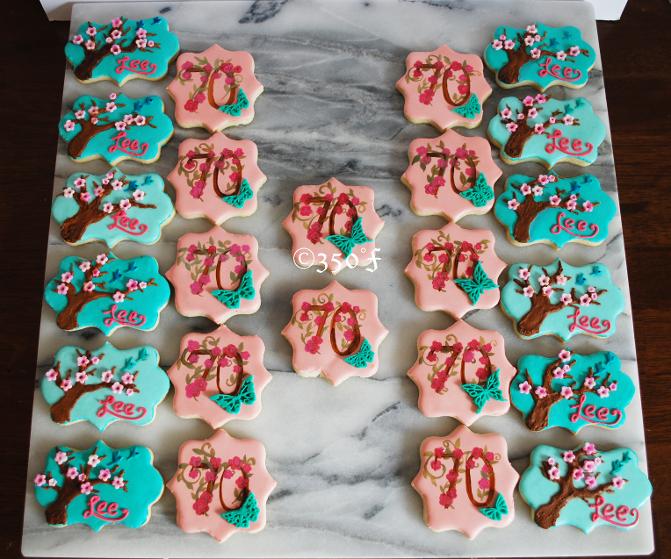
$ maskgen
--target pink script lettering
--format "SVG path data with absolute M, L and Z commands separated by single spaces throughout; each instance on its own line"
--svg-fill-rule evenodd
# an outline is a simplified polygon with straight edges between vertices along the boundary
M 587 394 L 581 394 L 579 399 L 570 409 L 577 410 L 570 417 L 570 421 L 574 423 L 581 419 L 587 421 L 588 423 L 612 427 L 618 424 L 622 417 L 622 411 L 616 408 L 598 407 L 591 404 L 586 404 Z M 613 417 L 612 421 L 608 421 L 609 416 Z
M 540 69 L 538 74 L 541 78 L 549 75 L 560 80 L 572 82 L 580 79 L 583 73 L 578 69 L 573 69 L 567 66 L 566 65 L 563 69 L 559 63 L 552 63 L 552 57 L 546 57 L 544 61 L 540 65 Z
M 549 133 L 547 137 L 550 142 L 545 147 L 546 152 L 549 154 L 559 151 L 568 155 L 579 157 L 590 154 L 594 148 L 593 144 L 589 142 L 584 142 L 580 139 L 576 138 L 572 140 L 562 135 L 562 130 L 556 129 Z
M 584 239 L 590 239 L 596 236 L 599 231 L 599 226 L 596 224 L 591 224 L 584 220 L 576 220 L 570 217 L 566 217 L 566 213 L 562 211 L 557 214 L 557 222 L 550 229 L 551 233 L 557 235 L 564 231 L 572 236 Z
M 116 74 L 121 74 L 125 71 L 145 75 L 151 75 L 157 70 L 157 66 L 145 59 L 141 60 L 131 60 L 129 56 L 123 56 L 117 60 L 117 66 L 115 70 Z
M 117 304 L 115 304 L 107 310 L 102 313 L 106 317 L 103 322 L 105 326 L 110 327 L 114 324 L 117 323 L 123 326 L 142 327 L 146 321 L 146 317 L 134 311 L 119 310 Z
M 117 151 L 117 150 L 132 156 L 142 156 L 147 152 L 149 145 L 148 143 L 141 143 L 137 140 L 128 138 L 126 132 L 122 130 L 117 133 L 112 139 L 113 143 L 108 149 L 109 154 Z
M 113 222 L 108 227 L 109 230 L 117 229 L 134 236 L 138 236 L 146 233 L 148 229 L 148 225 L 142 223 L 136 218 L 130 218 L 125 211 L 121 210 L 111 216 Z
M 617 507 L 614 505 L 606 502 L 603 496 L 600 495 L 595 498 L 594 502 L 588 504 L 593 510 L 591 518 L 592 522 L 596 522 L 597 520 L 601 519 L 613 525 L 621 527 L 627 527 L 634 526 L 639 521 L 639 513 L 638 509 L 630 507 L 626 505 L 621 505 Z
M 123 521 L 129 514 L 129 509 L 120 509 L 117 503 L 113 502 L 109 503 L 103 500 L 97 495 L 93 495 L 88 502 L 88 509 L 83 513 L 83 517 L 86 518 L 94 517 L 104 521 L 113 523 Z
M 136 421 L 142 418 L 146 415 L 147 409 L 141 406 L 136 407 L 133 403 L 119 401 L 115 399 L 113 395 L 110 395 L 99 401 L 101 405 L 95 414 L 99 417 L 103 417 L 107 414 L 109 414 L 120 419 L 132 421 Z
M 606 319 L 601 319 L 598 317 L 589 317 L 585 315 L 581 315 L 581 311 L 576 306 L 574 312 L 567 317 L 571 322 L 569 326 L 569 332 L 573 332 L 577 329 L 592 335 L 603 335 L 610 331 L 611 327 L 611 322 Z

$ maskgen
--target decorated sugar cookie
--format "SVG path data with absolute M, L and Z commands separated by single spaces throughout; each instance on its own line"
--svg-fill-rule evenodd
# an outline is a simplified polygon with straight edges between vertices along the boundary
M 89 83 L 101 80 L 114 81 L 120 86 L 129 80 L 137 78 L 152 80 L 159 80 L 166 75 L 170 63 L 179 50 L 179 41 L 177 35 L 169 31 L 168 21 L 160 16 L 146 19 L 134 20 L 119 16 L 106 23 L 86 22 L 80 26 L 65 47 L 66 59 L 73 68 L 74 75 L 80 82 Z
M 265 347 L 259 336 L 239 336 L 223 325 L 209 334 L 190 333 L 182 338 L 178 361 L 167 371 L 175 388 L 173 403 L 176 415 L 187 418 L 199 417 L 216 429 L 232 419 L 253 419 L 261 412 L 261 393 L 272 378 L 262 363 Z
M 266 453 L 264 446 L 256 440 L 233 438 L 223 430 L 218 430 L 207 440 L 191 440 L 182 444 L 179 450 L 177 472 L 167 484 L 168 489 L 174 494 L 177 502 L 177 524 L 186 533 L 206 532 L 219 541 L 224 541 L 237 532 L 259 533 L 266 525 L 266 502 L 276 483 L 265 468 Z
M 451 223 L 438 230 L 421 230 L 414 235 L 412 241 L 413 258 L 405 269 L 405 273 L 415 286 L 415 302 L 420 309 L 427 311 L 441 310 L 457 318 L 474 309 L 490 309 L 498 304 L 500 295 L 497 281 L 506 264 L 497 257 L 494 248 L 494 235 L 490 230 L 465 229 Z
M 161 147 L 169 141 L 174 129 L 171 119 L 165 114 L 163 100 L 157 96 L 130 98 L 123 94 L 111 93 L 107 99 L 103 99 L 86 95 L 80 97 L 75 100 L 72 107 L 59 121 L 59 134 L 67 145 L 67 152 L 71 159 L 80 163 L 95 159 L 105 159 L 111 166 L 128 159 L 144 163 L 152 163 L 160 157 Z
M 594 175 L 584 175 L 572 178 L 560 178 L 554 172 L 533 177 L 522 175 L 512 175 L 507 180 L 504 192 L 498 197 L 495 208 L 495 216 L 505 226 L 509 239 L 514 243 L 522 246 L 537 243 L 547 243 L 560 248 L 571 242 L 594 245 L 604 242 L 608 235 L 608 227 L 616 212 L 616 206 L 611 197 L 602 190 L 599 180 Z
M 551 168 L 560 163 L 565 162 L 583 166 L 591 165 L 597 160 L 599 147 L 606 137 L 606 128 L 588 100 L 582 97 L 564 100 L 553 99 L 543 93 L 519 99 L 515 97 L 502 98 L 498 106 L 498 113 L 490 121 L 488 128 L 488 137 L 500 150 L 500 158 L 509 165 L 531 161 L 537 162 Z
M 93 241 L 101 241 L 112 247 L 122 240 L 130 240 L 145 244 L 153 244 L 159 240 L 163 226 L 170 222 L 175 212 L 170 198 L 164 191 L 163 179 L 158 174 L 126 175 L 115 167 L 105 174 L 95 175 L 84 173 L 75 173 L 66 180 L 62 193 L 55 198 L 52 208 L 52 215 L 59 225 L 62 238 L 69 244 L 78 245 Z
M 459 320 L 446 330 L 428 330 L 421 333 L 417 341 L 418 358 L 407 374 L 419 388 L 418 408 L 427 417 L 453 417 L 466 425 L 470 425 L 483 415 L 497 416 L 505 414 L 509 408 L 508 388 L 516 370 L 506 358 L 503 336 L 495 331 L 476 329 L 463 321 Z
M 510 392 L 513 405 L 521 411 L 528 429 L 538 431 L 557 426 L 575 432 L 586 426 L 593 425 L 610 428 L 617 428 L 624 424 L 626 417 L 625 410 L 633 398 L 635 390 L 632 380 L 621 370 L 620 360 L 611 352 L 599 352 L 588 355 L 575 354 L 567 349 L 562 349 L 557 356 L 524 355 L 518 363 L 519 372 L 512 383 Z
M 348 186 L 333 178 L 323 184 L 300 186 L 294 190 L 292 211 L 283 222 L 283 226 L 292 238 L 292 253 L 295 263 L 302 268 L 308 268 L 314 265 L 320 267 L 321 273 L 327 269 L 334 274 L 347 267 L 367 266 L 375 260 L 376 250 L 375 239 L 385 224 L 375 211 L 373 189 L 365 186 Z
M 621 290 L 613 283 L 609 269 L 603 264 L 595 263 L 580 267 L 573 267 L 558 259 L 549 265 L 543 266 L 520 263 L 510 266 L 508 274 L 508 283 L 502 288 L 501 301 L 502 310 L 512 319 L 517 332 L 523 339 L 531 339 L 545 335 L 553 335 L 565 341 L 580 333 L 600 338 L 607 338 L 615 332 L 617 317 L 624 309 L 624 298 Z
M 306 377 L 323 376 L 335 386 L 351 377 L 369 377 L 375 374 L 379 366 L 379 346 L 389 332 L 378 320 L 378 298 L 373 292 L 366 290 L 350 290 L 333 280 L 329 285 L 322 289 L 297 291 L 292 298 L 293 313 L 291 320 L 281 332 L 291 345 L 293 352 L 292 365 L 297 374 Z
M 125 260 L 108 253 L 102 253 L 90 260 L 75 256 L 68 256 L 61 261 L 57 275 L 48 282 L 45 291 L 45 301 L 56 312 L 56 324 L 64 330 L 71 331 L 94 326 L 108 336 L 119 328 L 128 327 L 146 331 L 153 330 L 158 323 L 160 313 L 167 304 L 170 296 L 170 290 L 167 280 L 160 274 L 156 258 L 149 256 L 142 256 Z
M 196 139 L 187 139 L 179 145 L 178 163 L 167 177 L 175 189 L 176 197 L 176 209 L 181 216 L 188 218 L 206 217 L 217 225 L 232 217 L 250 215 L 256 211 L 259 190 L 266 180 L 257 163 L 257 148 L 254 142 L 247 140 L 232 140 L 219 131 L 206 140 Z
M 420 470 L 412 481 L 412 486 L 421 496 L 424 507 L 424 519 L 429 528 L 437 532 L 449 530 L 456 530 L 473 540 L 485 527 L 504 528 L 514 520 L 514 504 L 513 495 L 519 476 L 509 461 L 506 439 L 498 434 L 476 434 L 463 424 L 446 436 L 427 437 L 420 445 Z
M 596 51 L 582 39 L 580 30 L 574 27 L 552 27 L 537 23 L 521 28 L 502 26 L 497 28 L 494 32 L 492 41 L 485 50 L 484 57 L 485 64 L 495 73 L 497 83 L 504 88 L 511 88 L 528 85 L 542 91 L 554 85 L 576 88 L 582 87 L 587 83 L 590 71 L 596 61 Z
M 242 51 L 229 51 L 216 44 L 199 53 L 186 52 L 179 56 L 176 63 L 176 77 L 166 88 L 175 102 L 175 119 L 179 125 L 186 128 L 203 127 L 212 132 L 233 126 L 248 124 L 254 119 L 254 103 L 263 90 L 263 86 L 256 78 L 254 72 L 254 59 L 250 53 Z
M 117 524 L 132 528 L 139 528 L 149 521 L 152 506 L 162 496 L 164 484 L 161 475 L 153 465 L 153 454 L 147 447 L 133 446 L 115 449 L 106 445 L 103 441 L 98 441 L 89 449 L 78 451 L 65 446 L 53 447 L 47 457 L 45 469 L 33 477 L 36 499 L 45 510 L 46 522 L 52 526 L 67 526 L 83 524 L 97 532 L 106 526 Z
M 434 139 L 420 138 L 411 142 L 408 154 L 410 164 L 401 178 L 403 182 L 412 192 L 411 204 L 413 211 L 419 215 L 441 215 L 451 221 L 456 221 L 467 215 L 477 215 L 487 213 L 494 204 L 494 185 L 501 175 L 501 171 L 494 162 L 489 142 L 482 138 L 462 136 L 451 130 Z
M 169 378 L 159 366 L 159 355 L 157 350 L 150 346 L 119 350 L 107 341 L 103 346 L 94 351 L 72 346 L 62 347 L 55 355 L 53 365 L 41 379 L 40 388 L 43 396 L 49 405 L 52 420 L 60 424 L 67 425 L 80 421 L 88 421 L 101 431 L 115 421 L 125 421 L 134 425 L 145 425 L 153 421 L 157 406 L 165 397 L 169 388 Z
M 429 123 L 441 131 L 458 126 L 473 128 L 479 125 L 483 116 L 482 105 L 492 91 L 483 74 L 483 64 L 481 58 L 474 54 L 457 53 L 445 44 L 430 52 L 411 52 L 406 59 L 406 73 L 395 85 L 404 98 L 404 114 L 409 121 L 417 124 Z
M 261 305 L 260 290 L 261 286 L 269 274 L 258 258 L 258 244 L 254 236 L 233 234 L 215 226 L 210 232 L 185 234 L 177 241 L 177 254 L 176 263 L 165 273 L 175 289 L 175 305 L 179 313 L 185 316 L 205 316 L 221 325 L 232 316 L 239 314 L 251 314 L 257 311 Z
M 619 448 L 608 451 L 598 450 L 594 444 L 587 442 L 577 448 L 567 450 L 546 445 L 537 446 L 531 453 L 530 466 L 523 474 L 520 481 L 520 494 L 531 508 L 535 522 L 543 528 L 566 525 L 573 526 L 587 533 L 600 526 L 610 526 L 622 529 L 629 529 L 637 525 L 641 515 L 639 508 L 650 498 L 652 487 L 645 473 L 638 467 L 638 455 L 630 448 Z

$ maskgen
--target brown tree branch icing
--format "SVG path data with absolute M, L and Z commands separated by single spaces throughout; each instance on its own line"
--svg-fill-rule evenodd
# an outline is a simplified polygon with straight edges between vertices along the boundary
M 528 62 L 534 59 L 526 49 L 525 38 L 528 36 L 533 36 L 536 34 L 527 32 L 526 33 L 517 35 L 516 42 L 519 44 L 517 48 L 506 51 L 508 54 L 508 61 L 498 72 L 498 77 L 501 82 L 508 84 L 513 84 L 519 82 L 519 74 L 522 67 Z M 540 50 L 540 56 L 550 56 L 554 57 L 556 53 L 542 48 L 542 43 L 546 36 L 545 32 L 541 37 L 541 41 L 539 41 L 537 46 Z
M 531 336 L 537 334 L 540 330 L 540 326 L 547 316 L 564 308 L 565 306 L 563 302 L 552 303 L 550 297 L 545 295 L 542 290 L 535 292 L 531 297 L 531 307 L 523 317 L 518 321 L 517 326 L 518 332 L 523 336 Z M 560 260 L 555 274 L 550 275 L 546 268 L 542 268 L 544 274 L 550 278 L 549 285 L 555 284 L 559 276 L 563 275 L 563 266 Z M 516 279 L 515 282 L 519 287 L 525 287 L 524 283 Z M 572 296 L 575 296 L 575 291 L 572 289 Z M 519 289 L 517 293 L 523 293 Z M 572 279 L 567 276 L 567 280 Z

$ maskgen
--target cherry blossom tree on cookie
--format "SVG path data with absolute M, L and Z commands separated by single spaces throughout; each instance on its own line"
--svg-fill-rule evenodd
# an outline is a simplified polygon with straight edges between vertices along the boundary
M 514 84 L 518 82 L 521 68 L 530 61 L 538 60 L 543 56 L 553 58 L 560 61 L 574 61 L 577 56 L 588 56 L 589 51 L 577 45 L 572 46 L 567 51 L 555 49 L 547 39 L 547 33 L 540 33 L 535 24 L 529 24 L 526 29 L 512 35 L 502 34 L 491 42 L 491 46 L 494 50 L 503 51 L 508 55 L 508 62 L 498 70 L 497 76 L 500 81 L 506 84 Z
M 157 35 L 139 26 L 133 26 L 126 17 L 117 17 L 107 24 L 101 26 L 88 22 L 85 34 L 75 34 L 70 40 L 72 44 L 81 47 L 83 55 L 82 61 L 74 67 L 74 74 L 79 80 L 84 81 L 91 79 L 93 70 L 105 57 L 112 56 L 116 57 L 137 51 L 150 52 L 160 48 L 160 44 L 151 38 Z
M 419 101 L 425 105 L 431 105 L 437 92 L 443 102 L 453 107 L 460 107 L 466 104 L 471 97 L 471 78 L 476 75 L 481 76 L 467 60 L 451 60 L 449 56 L 441 53 L 429 53 L 425 59 L 416 60 L 413 65 L 406 73 L 405 78 L 408 83 L 416 84 Z

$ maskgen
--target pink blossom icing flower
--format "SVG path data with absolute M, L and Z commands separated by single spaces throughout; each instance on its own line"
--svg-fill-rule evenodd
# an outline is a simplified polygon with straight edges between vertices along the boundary
M 547 459 L 547 463 L 552 466 L 552 465 L 556 465 L 556 460 L 552 457 L 548 457 Z
M 597 450 L 595 445 L 594 444 L 590 442 L 586 442 L 583 447 L 584 452 L 589 455 L 593 455 L 596 454 Z
M 524 106 L 529 107 L 533 107 L 534 103 L 534 97 L 529 95 L 522 100 Z
M 86 483 L 82 483 L 81 488 L 80 486 L 81 493 L 85 495 L 89 495 L 93 489 L 93 485 L 89 482 L 84 482 Z
M 139 284 L 137 280 L 130 278 L 125 286 L 131 291 L 136 291 L 138 288 Z
M 553 370 L 553 374 L 552 372 L 554 378 L 560 379 L 564 378 L 565 374 L 565 373 L 562 367 L 557 367 Z
M 525 120 L 526 116 L 523 112 L 519 112 L 521 113 L 518 113 L 516 118 L 517 118 L 518 121 L 522 121 Z
M 514 211 L 517 210 L 520 204 L 519 203 L 516 199 L 512 198 L 514 199 L 509 200 L 507 204 L 508 208 Z
M 138 285 L 140 290 L 142 290 L 146 289 L 147 286 L 147 282 L 143 281 L 140 281 Z
M 122 189 L 123 187 L 123 183 L 121 180 L 115 179 L 117 180 L 112 181 L 112 188 L 117 191 Z
M 56 289 L 56 290 L 58 294 L 62 295 L 66 295 L 68 292 L 68 285 L 64 283 L 59 283 Z
M 145 193 L 144 191 L 138 189 L 133 192 L 133 197 L 136 201 L 140 201 L 144 199 Z
M 540 285 L 542 286 L 546 286 L 550 285 L 550 277 L 544 274 L 540 276 L 538 280 Z
M 504 43 L 504 49 L 507 50 L 513 50 L 515 47 L 515 41 L 511 40 L 506 40 Z
M 557 276 L 555 282 L 558 285 L 563 285 L 567 283 L 568 279 L 568 277 L 563 274 L 561 274 Z
M 541 55 L 541 50 L 538 48 L 533 48 L 530 52 L 531 57 L 534 59 L 539 59 Z
M 608 387 L 611 392 L 613 392 L 617 390 L 617 387 L 618 385 L 616 381 L 614 381 L 610 383 Z
M 104 193 L 104 188 L 101 186 L 99 186 L 94 189 L 94 196 L 97 197 L 102 197 L 102 196 Z
M 511 118 L 512 114 L 512 112 L 510 108 L 509 107 L 505 107 L 501 112 L 500 114 L 503 119 L 507 119 Z
M 575 455 L 573 451 L 569 450 L 565 452 L 564 452 L 562 458 L 563 456 L 563 460 L 567 463 L 571 463 L 575 460 Z
M 85 367 L 89 364 L 89 360 L 87 356 L 86 355 L 82 355 L 77 358 L 77 365 L 80 367 Z
M 526 183 L 523 183 L 520 187 L 520 191 L 524 196 L 531 194 L 532 190 L 530 185 Z
M 146 117 L 142 115 L 137 115 L 135 118 L 135 124 L 139 126 L 141 126 L 145 125 L 146 121 Z
M 91 37 L 94 37 L 97 33 L 97 31 L 95 27 L 91 26 L 89 26 L 86 31 L 86 34 Z
M 523 295 L 529 298 L 533 297 L 534 293 L 535 293 L 533 287 L 529 286 L 527 286 L 523 288 Z
M 110 49 L 111 53 L 116 56 L 117 55 L 121 53 L 121 47 L 117 44 L 113 44 Z
M 561 198 L 557 195 L 552 195 L 549 199 L 550 204 L 555 207 L 559 206 L 561 202 Z
M 64 130 L 68 132 L 70 132 L 74 130 L 75 126 L 75 122 L 71 120 L 66 120 L 66 121 L 63 126 Z
M 34 479 L 34 483 L 37 487 L 41 487 L 47 483 L 47 480 L 46 475 L 42 474 L 37 474 Z
M 134 376 L 132 373 L 126 372 L 122 377 L 122 383 L 126 385 L 131 384 L 134 382 Z
M 103 212 L 107 213 L 108 214 L 113 212 L 114 208 L 113 204 L 109 202 L 106 202 L 103 206 Z
M 588 213 L 593 211 L 594 206 L 592 202 L 588 201 L 584 201 L 582 205 L 583 211 L 588 212 Z
M 596 463 L 592 460 L 587 460 L 583 462 L 582 466 L 586 472 L 591 473 L 595 472 L 597 467 Z
M 582 306 L 589 306 L 592 300 L 591 296 L 589 294 L 585 293 L 586 294 L 581 295 L 580 300 L 579 299 L 581 307 Z
M 532 386 L 531 385 L 528 381 L 524 381 L 518 385 L 518 391 L 522 394 L 529 394 L 531 390 Z
M 602 458 L 599 456 L 595 456 L 594 459 L 593 459 L 596 465 L 601 465 L 603 462 Z
M 77 478 L 79 476 L 79 472 L 77 468 L 75 467 L 69 467 L 66 473 L 66 477 L 73 480 Z
M 122 37 L 122 33 L 119 29 L 115 29 L 110 33 L 110 37 L 115 40 L 119 39 Z
M 527 111 L 527 117 L 530 119 L 536 118 L 538 116 L 538 112 L 536 108 L 532 107 Z
M 573 125 L 574 123 L 574 117 L 570 115 L 566 115 L 562 118 L 562 122 L 566 125 Z
M 122 476 L 115 476 L 113 480 L 112 484 L 115 489 L 120 489 L 124 487 L 125 486 L 125 482 Z
M 121 131 L 126 129 L 127 125 L 124 121 L 116 121 L 114 125 L 116 129 Z
M 573 479 L 577 481 L 583 479 L 584 477 L 584 471 L 582 468 L 578 468 L 574 470 L 572 475 Z
M 499 50 L 503 49 L 503 42 L 500 40 L 496 39 L 492 41 L 492 46 L 495 50 Z M 73 41 L 74 43 L 74 38 Z
M 588 476 L 586 477 L 585 478 L 585 482 L 586 486 L 590 489 L 594 489 L 597 485 L 597 481 L 595 476 Z
M 544 399 L 547 395 L 547 390 L 542 386 L 537 386 L 534 392 L 539 399 Z
M 589 376 L 587 377 L 586 377 L 583 384 L 584 384 L 586 388 L 590 389 L 594 388 L 594 387 L 596 383 L 595 379 L 593 376 Z
M 85 192 L 81 192 L 79 197 L 80 197 L 81 200 L 86 203 L 90 202 L 92 198 L 91 194 L 87 191 L 83 191 Z
M 61 274 L 61 282 L 70 284 L 73 278 L 73 274 L 70 272 L 63 272 L 65 273 Z
M 528 268 L 520 268 L 518 271 L 518 277 L 523 280 L 528 280 L 530 276 L 530 272 Z
M 610 392 L 608 388 L 604 386 L 602 386 L 597 390 L 597 394 L 598 394 L 600 398 L 606 398 L 609 396 Z
M 78 34 L 72 37 L 72 43 L 79 45 L 83 43 L 83 36 Z
M 146 48 L 147 44 L 147 41 L 144 39 L 137 38 L 135 42 L 136 46 L 140 49 L 142 49 Z
M 552 466 L 548 471 L 548 475 L 549 479 L 554 480 L 556 480 L 560 479 L 560 472 L 558 467 L 556 466 Z
M 50 381 L 53 382 L 58 378 L 58 370 L 57 372 L 54 368 L 48 370 L 45 374 L 45 378 Z
M 82 109 L 79 110 L 75 112 L 75 117 L 77 120 L 81 120 L 85 118 L 86 114 L 86 111 Z M 75 184 L 79 181 L 83 179 L 77 179 L 75 182 Z M 85 180 L 84 183 L 85 185 Z
M 104 253 L 100 253 L 102 254 L 97 255 L 96 260 L 97 264 L 103 266 L 107 263 L 108 259 L 108 256 Z
M 114 302 L 119 303 L 123 302 L 125 299 L 125 295 L 122 291 L 117 291 L 113 294 L 113 298 Z
M 106 468 L 99 471 L 97 478 L 104 482 L 105 482 L 109 480 L 111 476 L 111 470 Z
M 81 372 L 76 373 L 75 377 L 76 381 L 80 384 L 85 384 L 88 377 L 88 376 L 85 372 L 81 371 Z
M 558 60 L 565 60 L 567 56 L 565 52 L 566 51 L 557 51 L 555 55 Z
M 79 264 L 79 268 L 82 272 L 86 272 L 90 269 L 91 263 L 88 261 L 84 261 Z
M 95 289 L 95 285 L 92 281 L 88 281 L 83 284 L 83 290 L 86 292 L 93 292 Z
M 545 286 L 542 288 L 542 292 L 546 297 L 550 297 L 551 296 L 553 292 L 553 288 L 550 286 Z
M 569 55 L 574 57 L 580 55 L 581 51 L 580 47 L 574 45 L 569 48 Z
M 532 46 L 535 42 L 535 40 L 533 36 L 529 35 L 527 35 L 524 40 L 526 46 Z
M 119 17 L 115 17 L 117 18 L 112 19 L 112 25 L 114 28 L 118 28 L 122 26 L 123 24 L 123 18 Z
M 533 187 L 532 191 L 534 195 L 535 196 L 539 196 L 543 194 L 544 190 L 542 186 L 538 185 L 537 185 Z
M 120 208 L 125 211 L 129 209 L 131 206 L 131 202 L 127 199 L 123 199 L 119 204 Z
M 114 374 L 112 370 L 106 370 L 102 373 L 101 378 L 104 383 L 110 383 L 113 378 Z
M 67 453 L 62 451 L 58 451 L 55 455 L 54 459 L 57 464 L 61 465 L 67 461 L 68 457 Z
M 134 119 L 133 115 L 131 114 L 125 114 L 123 118 L 123 122 L 127 125 L 129 125 L 133 123 Z
M 625 484 L 625 480 L 620 476 L 614 476 L 611 481 L 613 486 L 617 489 L 621 489 L 624 485 Z
M 563 386 L 560 391 L 561 396 L 565 399 L 570 399 L 572 398 L 574 394 L 572 388 L 568 386 Z
M 510 132 L 512 133 L 516 131 L 518 127 L 518 125 L 517 124 L 513 122 L 510 122 L 506 124 L 506 129 Z
M 86 51 L 87 50 L 94 50 L 96 45 L 94 41 L 92 40 L 87 40 L 85 44 Z
M 536 34 L 537 32 L 537 27 L 535 24 L 531 24 L 526 27 L 526 32 L 530 34 Z
M 94 453 L 89 456 L 87 462 L 88 465 L 94 468 L 101 462 L 100 457 L 96 454 Z
M 63 196 L 66 198 L 73 198 L 74 194 L 75 194 L 75 190 L 69 187 L 66 187 L 63 192 Z
M 115 382 L 111 387 L 112 391 L 116 393 L 122 393 L 124 389 L 124 387 L 121 383 L 117 382 Z
M 110 101 L 105 105 L 106 112 L 111 113 L 117 110 L 117 106 L 114 101 Z
M 563 304 L 565 306 L 566 306 L 572 303 L 572 297 L 570 293 L 565 293 L 561 295 L 560 300 Z
M 558 358 L 563 362 L 568 362 L 571 358 L 571 353 L 570 351 L 566 349 L 562 349 L 558 354 Z

